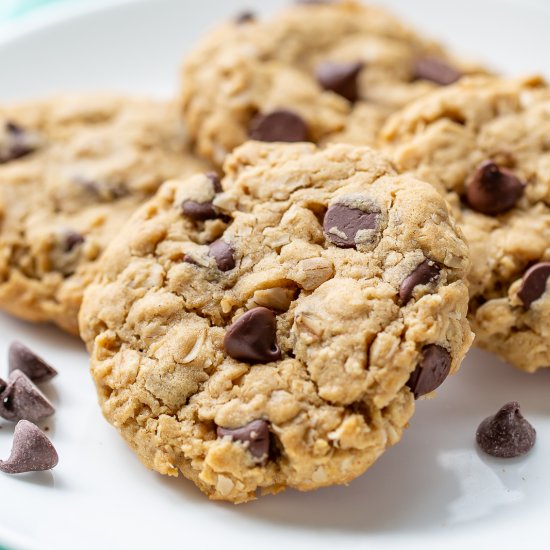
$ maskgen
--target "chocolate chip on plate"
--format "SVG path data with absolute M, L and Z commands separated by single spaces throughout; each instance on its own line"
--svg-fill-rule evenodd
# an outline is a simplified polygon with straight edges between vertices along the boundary
M 4 461 L 0 461 L 0 471 L 9 474 L 16 474 L 37 471 L 43 471 L 53 469 L 58 463 L 58 455 L 53 445 L 42 431 L 32 423 L 26 420 L 20 420 L 15 428 L 12 449 L 8 459 Z
M 476 433 L 476 440 L 482 451 L 492 456 L 500 458 L 513 458 L 526 454 L 534 446 L 536 439 L 536 431 L 533 427 L 523 416 L 520 411 L 520 405 L 516 402 L 510 402 L 503 406 L 496 414 L 485 419 L 479 426 Z
M 340 95 L 351 102 L 356 102 L 360 97 L 358 85 L 358 78 L 363 67 L 363 62 L 340 63 L 330 62 L 324 62 L 318 67 L 316 75 L 318 81 L 322 88 Z
M 415 288 L 420 285 L 426 285 L 437 279 L 440 275 L 441 267 L 436 263 L 430 260 L 426 259 L 413 270 L 401 283 L 399 291 L 399 298 L 402 305 L 406 305 L 411 299 Z
M 462 73 L 442 60 L 431 57 L 424 57 L 416 59 L 413 69 L 413 80 L 426 80 L 442 86 L 446 86 L 455 83 L 462 77 Z
M 522 196 L 525 189 L 525 184 L 508 169 L 500 168 L 494 161 L 488 160 L 480 164 L 476 170 L 468 180 L 466 186 L 466 200 L 469 206 L 474 210 L 483 214 L 490 215 L 497 215 L 505 212 L 513 208 Z
M 546 290 L 547 282 L 550 276 L 550 262 L 542 262 L 536 264 L 526 271 L 524 275 L 519 289 L 517 293 L 518 296 L 526 308 L 528 308 L 545 294 Z
M 209 256 L 215 259 L 217 266 L 220 271 L 225 272 L 232 270 L 235 266 L 234 251 L 231 246 L 224 241 L 220 239 L 209 245 Z
M 54 414 L 55 409 L 48 399 L 28 377 L 18 369 L 10 373 L 7 386 L 0 395 L 0 416 L 11 421 L 28 420 L 32 422 L 37 422 Z
M 9 373 L 18 370 L 22 372 L 35 383 L 39 383 L 47 381 L 57 375 L 57 371 L 32 351 L 26 346 L 19 342 L 13 342 L 9 349 L 8 355 Z
M 277 344 L 276 333 L 276 317 L 274 312 L 264 307 L 257 307 L 247 312 L 240 317 L 228 328 L 224 340 L 224 348 L 228 355 L 237 360 L 249 363 L 266 363 L 280 359 L 281 351 Z
M 253 119 L 250 126 L 249 137 L 254 140 L 266 142 L 301 142 L 308 141 L 308 137 L 309 131 L 306 123 L 299 115 L 289 110 L 280 109 L 264 114 L 260 113 Z
M 264 420 L 255 420 L 241 427 L 233 429 L 217 427 L 217 437 L 222 438 L 228 436 L 234 440 L 242 442 L 246 444 L 249 452 L 256 459 L 261 462 L 266 462 L 268 457 L 270 441 L 268 423 Z
M 339 203 L 331 206 L 326 212 L 323 225 L 325 234 L 328 240 L 340 248 L 355 248 L 357 245 L 358 232 L 377 229 L 379 212 L 368 212 Z
M 407 382 L 407 386 L 411 389 L 416 399 L 433 391 L 439 387 L 445 380 L 449 374 L 451 365 L 451 357 L 448 351 L 444 348 L 435 344 L 431 344 L 423 348 L 421 360 Z

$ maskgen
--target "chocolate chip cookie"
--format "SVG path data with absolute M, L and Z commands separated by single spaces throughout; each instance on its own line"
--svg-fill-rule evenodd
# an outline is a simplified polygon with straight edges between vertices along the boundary
M 481 69 L 456 60 L 439 45 L 423 38 L 404 26 L 396 17 L 380 9 L 349 1 L 305 3 L 289 7 L 272 19 L 260 20 L 248 14 L 246 18 L 239 17 L 210 33 L 183 64 L 181 98 L 183 116 L 200 153 L 220 165 L 228 153 L 249 138 L 271 142 L 328 141 L 370 145 L 389 113 L 433 89 L 456 81 L 465 73 Z
M 92 371 L 104 413 L 148 467 L 168 476 L 182 472 L 211 498 L 242 502 L 289 487 L 305 490 L 350 481 L 362 473 L 390 446 L 398 441 L 414 410 L 414 400 L 435 390 L 459 365 L 473 337 L 466 319 L 468 250 L 443 198 L 429 185 L 395 173 L 389 162 L 370 149 L 335 144 L 320 151 L 310 144 L 268 144 L 250 141 L 227 158 L 223 182 L 205 175 L 167 182 L 150 202 L 140 209 L 104 254 L 96 283 L 88 288 L 80 316 L 82 335 L 92 353 Z
M 446 193 L 470 245 L 473 265 L 469 278 L 471 299 L 469 315 L 479 346 L 495 353 L 518 368 L 530 372 L 550 365 L 550 293 L 547 285 L 550 274 L 550 89 L 539 77 L 515 80 L 475 78 L 434 93 L 414 103 L 392 118 L 383 131 L 386 141 L 393 149 L 392 156 L 399 170 L 407 171 L 437 186 Z
M 71 333 L 78 334 L 77 317 L 83 290 L 95 273 L 97 260 L 106 246 L 134 210 L 153 194 L 165 179 L 207 168 L 188 151 L 187 142 L 175 106 L 166 103 L 123 97 L 101 96 L 72 96 L 11 106 L 0 106 L 0 308 L 29 321 L 52 321 Z

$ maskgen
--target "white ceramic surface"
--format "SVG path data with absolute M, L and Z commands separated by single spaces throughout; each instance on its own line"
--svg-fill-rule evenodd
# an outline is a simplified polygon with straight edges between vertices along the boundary
M 417 413 L 401 444 L 391 449 L 368 473 L 347 487 L 331 488 L 303 495 L 292 491 L 243 506 L 208 502 L 189 481 L 166 479 L 145 470 L 101 417 L 87 369 L 87 359 L 82 344 L 50 327 L 36 327 L 0 315 L 0 358 L 4 358 L 10 341 L 20 338 L 50 360 L 62 373 L 46 390 L 58 407 L 58 414 L 46 426 L 60 454 L 60 465 L 52 472 L 13 477 L 0 474 L 0 543 L 11 550 L 170 549 L 193 548 L 285 550 L 295 549 L 408 549 L 520 548 L 545 549 L 550 547 L 550 370 L 527 376 L 480 352 L 471 352 L 460 374 L 447 382 L 435 400 L 419 403 Z M 284 3 L 280 0 L 146 0 L 134 1 L 88 2 L 68 10 L 56 8 L 38 13 L 13 27 L 0 27 L 0 100 L 34 97 L 57 91 L 96 89 L 135 91 L 167 96 L 176 89 L 179 58 L 209 25 L 246 7 L 268 10 Z M 386 0 L 386 4 L 462 52 L 478 57 L 511 74 L 538 70 L 550 75 L 550 3 L 488 0 Z M 533 453 L 521 460 L 501 461 L 482 456 L 473 445 L 477 423 L 508 400 L 520 400 L 525 414 L 538 429 L 538 441 Z M 8 456 L 13 428 L 9 423 L 0 423 L 0 457 Z M 0 360 L 0 376 L 7 371 L 5 360 Z

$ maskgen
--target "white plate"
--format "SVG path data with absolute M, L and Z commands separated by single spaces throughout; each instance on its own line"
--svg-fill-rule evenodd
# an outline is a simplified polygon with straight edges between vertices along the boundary
M 471 352 L 460 374 L 447 382 L 434 401 L 419 403 L 418 411 L 401 444 L 391 449 L 368 473 L 347 487 L 331 488 L 307 494 L 291 491 L 240 507 L 207 501 L 189 481 L 165 479 L 144 469 L 100 415 L 87 368 L 87 359 L 82 344 L 52 328 L 31 326 L 0 315 L 0 353 L 3 357 L 11 339 L 21 339 L 50 360 L 62 373 L 47 390 L 59 408 L 54 421 L 46 423 L 60 455 L 60 465 L 52 472 L 16 477 L 0 475 L 0 542 L 10 549 L 56 550 L 185 548 L 192 544 L 202 549 L 260 548 L 264 550 L 357 548 L 412 549 L 497 548 L 548 548 L 550 505 L 550 370 L 529 377 L 480 352 Z M 167 95 L 175 91 L 180 58 L 209 24 L 260 1 L 228 0 L 146 0 L 87 4 L 41 12 L 11 29 L 0 28 L 0 100 L 34 97 L 55 91 L 106 89 Z M 540 69 L 550 75 L 550 9 L 542 3 L 487 0 L 386 0 L 388 4 L 425 29 L 464 52 L 477 56 L 508 72 L 519 73 Z M 522 460 L 500 461 L 481 456 L 474 446 L 474 433 L 479 421 L 509 400 L 518 400 L 538 431 L 538 442 L 533 452 Z M 6 423 L 0 429 L 0 457 L 8 456 L 13 427 Z M 285 3 L 279 0 L 261 0 L 262 11 Z

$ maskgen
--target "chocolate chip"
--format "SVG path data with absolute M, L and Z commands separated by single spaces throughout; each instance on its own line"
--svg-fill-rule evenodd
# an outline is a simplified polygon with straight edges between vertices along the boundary
M 210 172 L 206 174 L 206 176 L 211 182 L 215 193 L 219 193 L 223 191 L 220 178 L 215 172 Z
M 16 474 L 35 471 L 43 471 L 53 469 L 58 463 L 58 455 L 55 449 L 49 440 L 40 429 L 30 422 L 22 419 L 15 427 L 12 449 L 10 456 L 6 461 L 0 461 L 0 471 L 9 474 Z
M 256 16 L 254 12 L 250 11 L 243 11 L 234 18 L 235 23 L 238 25 L 254 22 L 256 21 Z
M 308 141 L 308 127 L 302 118 L 297 114 L 288 110 L 279 109 L 266 114 L 258 114 L 251 122 L 249 135 L 251 139 L 266 142 L 301 142 Z
M 500 458 L 514 458 L 525 454 L 532 449 L 536 440 L 536 432 L 532 425 L 522 416 L 518 402 L 510 402 L 503 406 L 496 414 L 485 419 L 479 426 L 476 433 L 477 442 L 482 451 L 492 456 Z
M 276 341 L 276 317 L 274 312 L 264 307 L 257 307 L 247 312 L 237 319 L 227 330 L 224 341 L 224 348 L 228 355 L 237 360 L 249 363 L 266 363 L 280 359 L 281 353 Z
M 71 252 L 78 246 L 85 242 L 85 237 L 79 233 L 73 230 L 69 230 L 65 233 L 64 240 L 64 251 L 67 253 Z
M 19 342 L 13 342 L 9 349 L 8 355 L 9 373 L 18 370 L 22 372 L 31 380 L 36 383 L 44 382 L 52 378 L 57 375 L 57 371 L 27 347 Z
M 217 437 L 222 438 L 228 436 L 234 440 L 242 442 L 246 444 L 248 450 L 252 456 L 260 462 L 264 463 L 268 460 L 270 440 L 268 423 L 264 420 L 255 420 L 239 428 L 233 429 L 217 427 Z
M 18 159 L 31 153 L 37 149 L 38 145 L 38 138 L 33 134 L 29 133 L 17 124 L 11 121 L 7 121 L 4 126 L 4 130 L 7 135 L 7 145 L 0 148 L 0 164 L 3 163 Z
M 222 240 L 220 239 L 211 244 L 209 247 L 209 256 L 215 259 L 217 266 L 220 271 L 225 272 L 232 270 L 235 266 L 234 251 L 231 246 Z
M 355 102 L 359 99 L 358 78 L 363 66 L 361 62 L 344 63 L 324 62 L 317 68 L 317 80 L 323 89 L 334 92 L 338 94 L 351 102 Z
M 363 231 L 376 229 L 378 225 L 379 212 L 368 212 L 342 204 L 334 204 L 328 210 L 325 216 L 323 225 L 325 234 L 328 240 L 340 248 L 355 248 L 357 245 L 357 237 L 359 232 Z
M 490 160 L 482 162 L 469 179 L 466 185 L 466 200 L 469 206 L 476 211 L 488 215 L 497 215 L 505 212 L 513 208 L 524 193 L 525 184 L 509 170 L 500 168 L 497 164 Z
M 529 308 L 533 303 L 543 296 L 546 291 L 546 287 L 548 279 L 550 276 L 550 263 L 546 262 L 542 262 L 533 266 L 525 272 L 523 279 L 517 294 L 520 299 L 526 308 Z
M 190 200 L 185 200 L 182 205 L 182 210 L 185 215 L 196 221 L 203 221 L 217 218 L 218 214 L 215 208 L 211 202 L 200 203 L 196 201 Z
M 440 59 L 429 57 L 417 58 L 413 68 L 413 79 L 427 80 L 442 86 L 446 86 L 454 83 L 460 79 L 462 75 L 459 71 Z
M 0 415 L 7 420 L 16 421 L 24 419 L 33 422 L 37 422 L 54 414 L 55 410 L 53 406 L 47 398 L 29 378 L 22 371 L 16 370 L 10 374 L 7 386 L 0 396 Z
M 424 348 L 420 362 L 408 380 L 407 385 L 412 391 L 415 397 L 418 398 L 435 390 L 442 384 L 449 374 L 451 365 L 451 357 L 448 351 L 439 345 L 431 344 Z
M 403 281 L 400 286 L 399 293 L 399 298 L 402 305 L 406 305 L 412 298 L 415 287 L 421 285 L 426 285 L 437 279 L 439 277 L 441 269 L 439 265 L 430 260 L 426 259 L 413 270 Z

